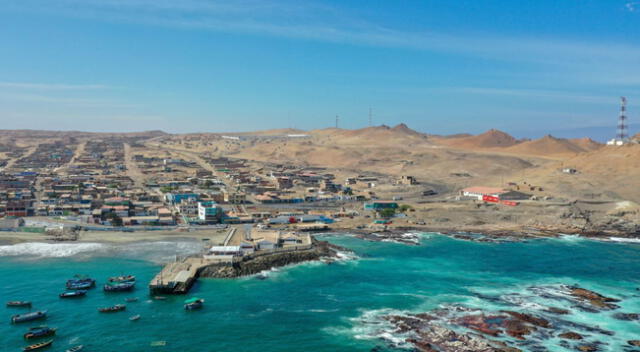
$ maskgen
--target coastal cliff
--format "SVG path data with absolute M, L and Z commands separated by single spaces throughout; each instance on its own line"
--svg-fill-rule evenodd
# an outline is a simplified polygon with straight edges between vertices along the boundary
M 270 270 L 271 268 L 284 266 L 308 261 L 319 260 L 322 258 L 336 258 L 337 252 L 345 249 L 331 244 L 324 241 L 318 241 L 314 239 L 311 249 L 276 252 L 273 253 L 249 256 L 241 261 L 230 263 L 212 264 L 201 269 L 199 273 L 199 277 L 212 278 L 233 278 L 256 274 L 264 270 Z

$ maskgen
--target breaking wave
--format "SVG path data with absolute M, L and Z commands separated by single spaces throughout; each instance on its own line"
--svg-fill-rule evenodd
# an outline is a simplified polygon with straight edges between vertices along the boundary
M 202 244 L 194 241 L 192 242 L 184 241 L 178 242 L 160 241 L 162 242 L 142 242 L 122 244 L 88 243 L 47 243 L 39 242 L 14 244 L 0 246 L 0 257 L 20 257 L 26 259 L 57 258 L 61 258 L 72 257 L 76 258 L 103 257 L 111 256 L 162 262 L 173 259 L 177 256 L 184 256 L 199 253 L 202 249 Z

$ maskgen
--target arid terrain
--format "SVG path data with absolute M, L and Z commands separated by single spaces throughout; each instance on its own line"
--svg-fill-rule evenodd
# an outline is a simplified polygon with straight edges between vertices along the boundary
M 196 168 L 225 179 L 212 160 L 223 158 L 240 162 L 240 172 L 263 179 L 275 170 L 299 170 L 328 175 L 339 185 L 349 178 L 373 178 L 375 182 L 353 184 L 350 188 L 364 199 L 395 200 L 412 208 L 404 217 L 396 219 L 393 226 L 425 228 L 444 231 L 526 232 L 537 231 L 584 233 L 639 234 L 640 212 L 640 144 L 634 142 L 621 146 L 606 146 L 589 139 L 564 139 L 548 136 L 535 140 L 519 140 L 503 132 L 493 129 L 479 135 L 464 134 L 444 136 L 421 133 L 401 124 L 394 127 L 379 126 L 353 130 L 331 128 L 308 131 L 285 129 L 240 133 L 169 134 L 157 131 L 123 134 L 33 131 L 0 131 L 0 148 L 5 173 L 32 170 L 24 160 L 50 148 L 67 148 L 68 157 L 48 171 L 72 176 L 89 153 L 84 150 L 99 140 L 118 146 L 112 160 L 122 165 L 115 173 L 131 179 L 135 187 L 141 188 L 161 180 L 183 180 L 193 176 Z M 514 206 L 479 202 L 461 196 L 461 189 L 473 186 L 500 188 L 524 193 L 527 197 Z M 361 216 L 341 219 L 334 227 L 361 228 L 370 225 L 371 219 Z M 182 160 L 179 166 L 157 170 L 140 161 Z M 362 202 L 335 205 L 337 210 L 358 212 L 362 210 Z M 236 213 L 266 209 L 250 199 L 243 209 L 231 207 Z M 403 176 L 414 176 L 416 184 L 400 184 L 397 180 Z M 304 197 L 308 189 L 294 187 L 286 192 Z M 268 209 L 277 209 L 278 205 L 269 205 Z

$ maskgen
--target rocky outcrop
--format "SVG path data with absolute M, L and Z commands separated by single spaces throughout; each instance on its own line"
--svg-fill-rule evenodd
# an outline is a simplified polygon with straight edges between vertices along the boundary
M 620 307 L 611 302 L 619 302 L 619 300 L 617 299 L 606 297 L 592 291 L 578 287 L 571 286 L 567 288 L 569 289 L 569 294 L 581 300 L 589 303 L 597 308 L 602 309 L 616 309 Z
M 278 267 L 309 261 L 317 260 L 327 257 L 335 257 L 337 252 L 344 249 L 326 242 L 314 240 L 312 248 L 307 250 L 299 250 L 283 252 L 276 252 L 269 254 L 259 254 L 251 256 L 244 260 L 230 264 L 214 264 L 203 268 L 199 273 L 200 277 L 215 278 L 233 278 L 255 274 Z
M 566 332 L 558 335 L 560 338 L 574 340 L 579 340 L 583 339 L 583 336 L 577 333 L 573 332 Z

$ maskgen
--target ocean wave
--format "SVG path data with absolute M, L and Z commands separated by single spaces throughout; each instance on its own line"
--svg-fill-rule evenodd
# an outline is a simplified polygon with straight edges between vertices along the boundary
M 33 243 L 22 243 L 11 245 L 0 246 L 0 256 L 9 256 L 13 257 L 17 256 L 26 257 L 54 258 L 58 258 L 75 256 L 84 253 L 99 252 L 107 250 L 108 245 L 97 243 L 47 243 L 35 242 Z
M 140 259 L 158 262 L 162 262 L 174 259 L 177 256 L 184 256 L 199 253 L 203 247 L 200 243 L 184 241 L 178 242 L 160 241 L 162 242 L 141 242 L 121 244 L 110 244 L 89 242 L 85 243 L 54 243 L 34 242 L 0 246 L 0 256 L 11 257 L 19 257 L 27 259 L 54 258 L 79 257 L 105 257 L 109 256 Z

